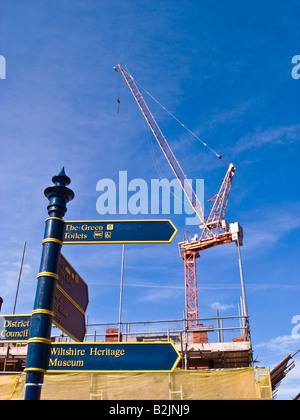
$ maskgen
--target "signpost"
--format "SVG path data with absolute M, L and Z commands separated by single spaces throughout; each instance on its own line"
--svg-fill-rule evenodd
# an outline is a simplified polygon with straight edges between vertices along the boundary
M 26 342 L 29 338 L 31 322 L 31 315 L 4 315 L 0 317 L 0 343 L 11 342 Z
M 63 244 L 123 244 L 130 243 L 134 244 L 165 243 L 171 243 L 178 231 L 170 220 L 113 220 L 107 221 L 65 221 L 63 236 Z
M 96 371 L 154 371 L 173 372 L 181 357 L 172 343 L 60 343 L 52 345 L 50 340 L 52 321 L 76 340 L 83 340 L 85 329 L 84 315 L 88 302 L 87 286 L 75 270 L 60 253 L 62 245 L 68 244 L 171 243 L 178 231 L 170 220 L 66 221 L 62 220 L 67 210 L 66 204 L 74 198 L 74 192 L 66 186 L 72 181 L 66 175 L 63 168 L 60 173 L 52 178 L 54 185 L 45 189 L 44 193 L 49 201 L 44 238 L 42 242 L 43 247 L 34 306 L 32 313 L 30 333 L 20 332 L 25 337 L 29 334 L 26 367 L 26 383 L 25 400 L 39 400 L 45 372 L 49 370 L 61 372 L 65 370 Z M 30 321 L 20 320 L 20 326 Z M 8 334 L 2 330 L 4 337 Z
M 85 342 L 83 343 L 56 343 L 52 345 L 48 371 L 55 372 L 72 372 L 70 371 L 91 372 L 97 371 L 106 372 L 169 372 L 173 372 L 181 359 L 181 356 L 172 342 L 132 343 L 107 343 Z

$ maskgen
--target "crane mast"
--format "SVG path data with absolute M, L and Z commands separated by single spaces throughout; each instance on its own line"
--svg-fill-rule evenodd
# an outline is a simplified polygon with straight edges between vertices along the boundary
M 209 202 L 214 202 L 208 218 L 206 219 L 204 213 L 200 200 L 199 200 L 169 145 L 147 105 L 133 77 L 119 64 L 114 69 L 121 72 L 141 111 L 175 175 L 191 205 L 201 222 L 200 228 L 202 229 L 199 239 L 188 241 L 186 237 L 184 242 L 179 243 L 180 256 L 184 260 L 185 268 L 186 315 L 188 328 L 198 327 L 198 298 L 197 287 L 196 260 L 200 255 L 200 251 L 219 245 L 242 239 L 238 233 L 234 236 L 228 224 L 224 219 L 233 177 L 235 170 L 234 164 L 230 164 L 219 191 Z

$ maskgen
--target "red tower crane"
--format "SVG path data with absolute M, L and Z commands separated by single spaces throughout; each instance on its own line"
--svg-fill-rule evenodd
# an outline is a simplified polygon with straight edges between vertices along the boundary
M 162 133 L 156 121 L 148 107 L 133 77 L 119 64 L 114 68 L 117 72 L 121 72 L 146 120 L 183 190 L 192 207 L 199 218 L 201 222 L 200 228 L 202 229 L 199 239 L 188 241 L 187 239 L 183 242 L 179 243 L 180 256 L 184 260 L 185 270 L 186 308 L 187 325 L 189 328 L 198 326 L 198 310 L 196 264 L 196 260 L 200 255 L 200 251 L 216 246 L 236 241 L 238 246 L 242 244 L 243 234 L 242 229 L 238 223 L 229 225 L 225 220 L 225 214 L 235 168 L 233 164 L 229 165 L 226 175 L 219 191 L 209 202 L 213 202 L 212 208 L 208 217 L 206 218 L 201 204 L 179 163 L 173 153 L 166 139 Z

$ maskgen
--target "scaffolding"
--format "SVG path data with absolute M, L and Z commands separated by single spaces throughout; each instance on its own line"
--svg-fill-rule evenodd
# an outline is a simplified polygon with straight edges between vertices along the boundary
M 85 341 L 111 341 L 134 342 L 165 341 L 172 341 L 182 356 L 181 367 L 186 370 L 191 369 L 206 369 L 239 368 L 253 366 L 253 353 L 251 347 L 248 317 L 244 315 L 221 317 L 218 312 L 216 317 L 201 318 L 195 319 L 196 323 L 196 327 L 190 327 L 186 318 L 173 320 L 155 321 L 146 321 L 114 323 L 95 323 L 87 325 L 87 332 L 85 336 Z M 67 339 L 62 336 L 56 340 Z

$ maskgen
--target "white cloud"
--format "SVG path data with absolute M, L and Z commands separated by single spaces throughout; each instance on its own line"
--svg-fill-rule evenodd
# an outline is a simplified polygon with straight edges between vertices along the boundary
M 264 131 L 257 129 L 255 133 L 249 133 L 244 137 L 240 139 L 232 151 L 236 154 L 251 149 L 260 147 L 269 144 L 287 144 L 291 143 L 295 141 L 299 138 L 300 132 L 300 124 L 294 124 L 296 125 L 285 126 L 276 128 L 272 128 Z
M 230 110 L 224 111 L 220 113 L 219 112 L 211 117 L 209 120 L 209 126 L 211 127 L 217 123 L 223 123 L 235 120 L 246 112 L 250 105 L 250 101 L 249 103 L 248 101 L 243 103 L 237 105 L 237 106 Z
M 210 306 L 212 309 L 219 310 L 224 310 L 222 311 L 230 309 L 235 308 L 235 305 L 230 305 L 222 304 L 219 302 L 215 302 L 210 305 Z
M 244 232 L 245 238 L 244 243 L 244 247 L 247 252 L 251 250 L 255 251 L 256 254 L 258 249 L 265 250 L 281 241 L 284 236 L 295 230 L 300 228 L 300 204 L 296 203 L 290 204 L 286 203 L 284 208 L 275 208 L 264 209 L 264 213 L 260 214 L 252 210 L 249 216 L 250 223 L 244 223 Z M 255 219 L 255 223 L 251 221 Z
M 262 342 L 256 345 L 255 348 L 263 348 L 267 350 L 276 352 L 280 354 L 289 354 L 294 351 L 296 351 L 296 349 L 300 347 L 300 336 L 295 338 L 293 335 L 281 335 L 283 336 L 278 336 L 269 340 L 265 342 Z
M 149 302 L 154 302 L 163 301 L 167 300 L 172 299 L 172 300 L 178 297 L 178 290 L 170 289 L 171 288 L 167 288 L 163 290 L 152 291 L 148 293 L 141 298 L 141 300 Z

